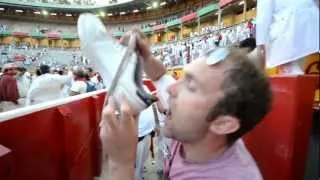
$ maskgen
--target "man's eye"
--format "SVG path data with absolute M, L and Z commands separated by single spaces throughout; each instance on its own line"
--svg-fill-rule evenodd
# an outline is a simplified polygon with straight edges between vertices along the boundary
M 187 86 L 186 84 L 188 90 L 192 92 L 195 92 L 196 90 L 196 89 L 195 85 L 190 82 L 187 82 Z
M 196 89 L 192 87 L 188 87 L 189 91 L 194 92 L 196 91 Z

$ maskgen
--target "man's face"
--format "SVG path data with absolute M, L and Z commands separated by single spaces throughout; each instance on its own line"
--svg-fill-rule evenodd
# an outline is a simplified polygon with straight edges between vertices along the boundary
M 17 70 L 16 73 L 17 76 L 22 76 L 24 73 L 25 72 L 21 70 Z
M 17 75 L 17 71 L 18 72 L 16 68 L 11 68 L 7 70 L 7 74 L 12 75 L 10 76 L 14 76 Z
M 88 72 L 89 77 L 93 77 L 94 75 L 94 73 L 92 72 Z
M 165 126 L 164 131 L 165 136 L 170 137 L 183 142 L 190 142 L 199 140 L 207 134 L 209 129 L 209 123 L 207 119 L 208 114 L 223 95 L 223 93 L 220 86 L 224 78 L 223 73 L 225 68 L 221 65 L 208 66 L 204 58 L 199 58 L 199 59 L 186 66 L 184 70 L 185 75 L 168 89 L 170 96 L 169 105 L 170 103 L 170 110 L 168 120 Z
M 96 74 L 92 71 L 87 70 L 86 73 L 87 73 L 89 77 L 92 77 Z

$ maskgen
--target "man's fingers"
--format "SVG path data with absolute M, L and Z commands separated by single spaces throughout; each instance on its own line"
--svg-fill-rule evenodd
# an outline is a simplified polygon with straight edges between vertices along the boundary
M 116 112 L 114 104 L 114 100 L 113 102 L 112 98 L 109 98 L 109 100 L 108 105 L 104 108 L 103 112 L 102 121 L 103 123 L 107 123 L 107 127 L 111 129 L 115 129 L 116 127 L 117 120 L 116 116 Z
M 112 107 L 109 105 L 103 109 L 101 122 L 100 123 L 100 137 L 102 141 L 102 145 L 103 147 L 105 146 L 105 142 L 106 138 L 110 135 L 110 132 L 112 135 L 112 130 L 115 129 L 115 124 L 112 120 L 113 118 L 111 114 L 112 113 L 113 113 Z
M 137 36 L 142 38 L 146 38 L 146 35 L 140 30 L 136 28 L 135 27 L 132 31 L 132 32 L 137 34 Z
M 119 42 L 121 42 L 119 43 L 125 46 L 128 46 L 129 40 L 131 35 L 134 34 L 137 36 L 137 45 L 140 46 L 142 41 L 146 38 L 145 34 L 139 30 L 138 29 L 134 29 L 131 31 L 126 32 L 122 37 L 121 37 Z
M 143 57 L 140 59 L 146 60 L 151 56 L 152 56 L 151 50 L 149 48 L 149 44 L 146 35 L 141 31 L 137 29 L 133 29 L 133 30 L 126 32 L 121 38 L 119 42 L 124 46 L 128 46 L 129 41 L 131 36 L 134 34 L 136 37 L 136 45 L 135 50 L 140 57 Z
M 128 46 L 128 44 L 131 34 L 131 32 L 126 32 L 120 39 L 120 41 L 119 41 L 121 45 Z
M 126 98 L 123 96 L 122 95 L 121 102 L 121 108 L 120 106 L 121 115 L 120 120 L 121 124 L 131 124 L 133 120 L 133 116 L 132 111 L 128 103 L 127 102 Z

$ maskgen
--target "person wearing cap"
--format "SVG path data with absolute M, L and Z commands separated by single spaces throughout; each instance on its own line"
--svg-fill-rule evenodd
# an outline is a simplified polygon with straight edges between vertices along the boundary
M 38 104 L 39 103 L 57 99 L 61 98 L 61 92 L 64 85 L 67 84 L 71 83 L 71 77 L 69 76 L 63 76 L 56 74 L 50 74 L 50 67 L 47 65 L 41 65 L 40 67 L 40 71 L 41 75 L 34 79 L 29 90 L 27 94 L 26 101 L 26 105 Z
M 19 99 L 19 95 L 17 83 L 15 76 L 17 73 L 17 66 L 13 63 L 6 63 L 2 69 L 3 74 L 0 77 L 0 112 L 9 110 L 14 109 L 19 107 L 18 100 Z

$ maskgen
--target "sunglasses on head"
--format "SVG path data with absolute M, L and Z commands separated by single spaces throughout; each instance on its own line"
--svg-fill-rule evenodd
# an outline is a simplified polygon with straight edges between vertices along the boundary
M 229 49 L 227 48 L 218 48 L 213 50 L 212 50 L 208 52 L 206 56 L 207 58 L 206 62 L 207 62 L 208 65 L 213 65 L 225 60 L 230 53 Z

